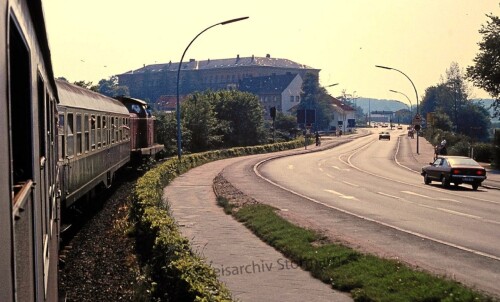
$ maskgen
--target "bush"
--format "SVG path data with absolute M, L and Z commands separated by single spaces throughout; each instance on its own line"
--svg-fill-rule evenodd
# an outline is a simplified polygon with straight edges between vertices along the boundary
M 170 215 L 168 207 L 162 201 L 163 188 L 171 182 L 174 178 L 190 169 L 208 162 L 231 157 L 261 153 L 265 153 L 297 148 L 303 146 L 303 141 L 296 140 L 290 142 L 264 145 L 251 147 L 242 147 L 184 155 L 180 161 L 175 158 L 169 159 L 146 173 L 137 182 L 134 194 L 134 200 L 130 212 L 130 218 L 134 224 L 137 250 L 144 267 L 144 274 L 142 278 L 145 289 L 140 289 L 150 294 L 149 300 L 190 301 L 231 301 L 231 295 L 228 289 L 218 280 L 214 270 L 201 258 L 192 251 L 188 240 L 183 237 L 174 220 Z
M 484 143 L 473 144 L 473 157 L 476 161 L 488 163 L 491 163 L 493 158 L 493 154 L 494 148 L 492 144 Z

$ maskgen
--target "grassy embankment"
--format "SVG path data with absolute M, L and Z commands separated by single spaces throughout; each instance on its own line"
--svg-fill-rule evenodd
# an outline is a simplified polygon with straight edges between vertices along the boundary
M 231 214 L 244 224 L 263 240 L 280 251 L 291 260 L 306 270 L 311 272 L 313 276 L 331 285 L 338 290 L 350 292 L 355 301 L 495 301 L 493 299 L 453 281 L 411 268 L 403 263 L 394 260 L 382 259 L 375 256 L 361 253 L 336 243 L 329 242 L 317 232 L 299 227 L 289 222 L 277 214 L 277 209 L 266 205 L 258 204 L 249 204 L 238 208 L 224 197 L 219 195 L 218 200 L 219 204 L 225 208 L 225 212 Z

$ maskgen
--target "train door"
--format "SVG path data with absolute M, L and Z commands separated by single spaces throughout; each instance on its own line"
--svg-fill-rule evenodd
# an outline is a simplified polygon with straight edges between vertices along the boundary
M 13 214 L 14 218 L 13 227 L 12 256 L 15 264 L 14 270 L 14 285 L 15 297 L 11 300 L 28 301 L 36 301 L 38 289 L 37 278 L 37 265 L 36 258 L 39 240 L 39 232 L 36 227 L 37 214 L 34 209 L 37 194 L 36 193 L 34 168 L 36 160 L 33 136 L 37 129 L 33 112 L 31 77 L 31 58 L 27 42 L 15 19 L 11 18 L 9 25 L 9 51 L 8 55 L 9 65 L 9 122 L 10 129 L 9 140 L 11 159 L 10 169 L 12 190 L 14 196 L 13 205 Z

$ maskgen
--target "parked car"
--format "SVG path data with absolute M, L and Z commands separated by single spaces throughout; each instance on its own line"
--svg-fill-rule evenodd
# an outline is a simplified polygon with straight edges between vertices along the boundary
M 403 129 L 402 125 L 398 125 L 397 128 L 398 130 L 402 130 Z
M 384 139 L 390 140 L 390 136 L 389 132 L 380 132 L 379 135 L 379 140 Z
M 421 175 L 424 177 L 424 183 L 429 184 L 433 181 L 440 181 L 443 187 L 447 187 L 452 183 L 457 186 L 463 183 L 472 185 L 472 189 L 476 190 L 487 177 L 485 168 L 483 167 L 471 158 L 462 156 L 445 156 L 439 155 L 434 162 L 426 166 L 422 167 Z

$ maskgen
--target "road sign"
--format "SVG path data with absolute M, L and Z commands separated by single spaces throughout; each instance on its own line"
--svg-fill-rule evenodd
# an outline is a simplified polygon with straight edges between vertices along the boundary
M 420 115 L 418 114 L 416 114 L 413 119 L 413 124 L 416 125 L 421 125 L 422 120 Z

